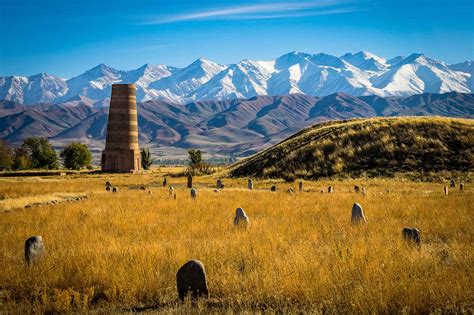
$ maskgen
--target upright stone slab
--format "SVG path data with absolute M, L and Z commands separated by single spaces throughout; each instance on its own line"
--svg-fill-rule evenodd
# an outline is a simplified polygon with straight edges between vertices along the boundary
M 299 192 L 303 192 L 303 182 L 301 179 L 299 182 Z
M 328 189 L 328 193 L 333 193 L 334 190 L 332 186 L 329 186 Z
M 165 177 L 162 183 L 162 187 L 164 187 L 168 186 L 168 182 L 167 177 Z
M 240 207 L 236 209 L 236 211 L 234 219 L 234 225 L 237 226 L 247 226 L 249 223 L 249 219 L 245 212 L 242 208 L 241 209 Z
M 205 269 L 203 264 L 198 260 L 190 260 L 179 269 L 176 275 L 178 295 L 180 300 L 182 301 L 185 299 L 186 295 L 191 294 L 192 299 L 195 300 L 201 297 L 208 298 L 209 294 L 207 284 L 207 279 Z
M 461 192 L 462 191 L 464 190 L 464 184 L 461 182 L 459 186 Z
M 111 172 L 135 172 L 141 170 L 141 157 L 138 144 L 138 128 L 137 117 L 136 94 L 135 86 L 132 84 L 113 84 L 110 103 L 107 129 L 105 150 L 102 152 L 101 165 L 102 171 Z
M 359 193 L 360 191 L 360 187 L 357 185 L 354 186 L 354 191 L 355 193 Z
M 406 227 L 402 230 L 402 234 L 405 240 L 411 241 L 417 244 L 420 244 L 421 242 L 421 233 L 418 229 L 410 227 Z
M 197 192 L 195 188 L 192 188 L 190 191 L 191 198 L 194 199 L 197 197 Z
M 190 174 L 188 174 L 187 179 L 187 188 L 189 189 L 193 188 L 193 176 Z
M 456 180 L 452 179 L 450 181 L 450 186 L 451 188 L 455 188 L 456 184 L 455 185 L 455 181 Z
M 361 205 L 357 203 L 354 203 L 352 210 L 351 222 L 355 224 L 363 222 L 363 223 L 367 223 L 367 221 L 365 217 L 363 209 Z
M 444 187 L 444 194 L 447 195 L 449 194 L 449 190 L 447 185 L 445 186 Z
M 247 187 L 249 190 L 253 190 L 254 185 L 253 184 L 253 180 L 249 178 L 248 180 Z
M 221 179 L 218 179 L 216 183 L 216 188 L 219 189 L 223 189 L 224 187 L 223 183 Z
M 35 236 L 28 238 L 25 242 L 24 255 L 25 253 L 25 260 L 28 265 L 36 262 L 44 255 L 45 251 L 45 247 L 41 236 Z

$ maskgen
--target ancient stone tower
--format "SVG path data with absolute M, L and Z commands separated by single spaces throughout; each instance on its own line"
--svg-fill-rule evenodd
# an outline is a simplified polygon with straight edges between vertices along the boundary
M 141 160 L 138 142 L 138 126 L 137 119 L 136 90 L 134 84 L 113 84 L 110 103 L 105 149 L 102 154 L 101 166 L 103 171 L 112 172 L 135 172 L 141 170 Z

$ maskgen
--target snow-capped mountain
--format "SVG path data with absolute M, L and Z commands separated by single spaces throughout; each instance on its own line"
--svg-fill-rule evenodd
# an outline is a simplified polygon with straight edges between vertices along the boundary
M 394 96 L 406 96 L 422 93 L 441 93 L 450 92 L 473 93 L 473 62 L 469 61 L 449 66 L 444 62 L 430 58 L 422 54 L 413 54 L 407 57 L 398 56 L 387 60 L 369 52 L 348 53 L 339 57 L 323 53 L 311 54 L 300 52 L 292 52 L 269 61 L 243 60 L 235 64 L 221 65 L 202 57 L 183 69 L 164 65 L 152 65 L 146 64 L 137 69 L 128 71 L 118 70 L 101 64 L 75 77 L 65 80 L 44 73 L 28 77 L 11 76 L 7 77 L 0 77 L 0 99 L 9 100 L 24 104 L 53 103 L 87 104 L 100 107 L 108 103 L 112 83 L 136 83 L 138 101 L 161 100 L 177 103 L 186 103 L 204 100 L 222 100 L 242 98 L 264 95 L 282 95 L 298 93 L 310 96 L 324 96 L 340 92 L 355 96 L 374 95 L 383 97 Z

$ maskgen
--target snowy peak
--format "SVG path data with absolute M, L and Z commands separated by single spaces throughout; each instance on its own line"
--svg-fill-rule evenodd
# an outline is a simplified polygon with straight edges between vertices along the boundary
M 161 100 L 177 103 L 186 103 L 204 100 L 223 100 L 268 95 L 304 94 L 311 96 L 324 96 L 341 92 L 353 96 L 376 95 L 381 97 L 388 96 L 406 96 L 422 93 L 443 93 L 448 92 L 473 93 L 473 62 L 469 61 L 449 66 L 442 61 L 430 58 L 422 53 L 415 53 L 406 57 L 398 56 L 388 60 L 367 51 L 344 54 L 340 57 L 323 53 L 312 54 L 294 51 L 283 55 L 275 59 L 265 61 L 245 59 L 231 65 L 222 65 L 205 58 L 200 58 L 182 68 L 160 65 L 145 64 L 136 69 L 125 71 L 115 69 L 104 64 L 100 64 L 75 77 L 66 80 L 44 73 L 28 77 L 11 76 L 7 77 L 0 77 L 0 98 L 26 104 L 32 104 L 40 102 L 60 103 L 69 101 L 71 103 L 108 104 L 112 83 L 134 83 L 137 88 L 137 101 Z

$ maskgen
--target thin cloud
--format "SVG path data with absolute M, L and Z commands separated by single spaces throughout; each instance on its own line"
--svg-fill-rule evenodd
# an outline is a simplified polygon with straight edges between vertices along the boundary
M 159 17 L 146 21 L 140 24 L 166 24 L 180 22 L 206 20 L 229 20 L 272 19 L 324 15 L 346 13 L 365 10 L 361 7 L 357 8 L 337 8 L 337 6 L 353 4 L 353 1 L 345 0 L 322 0 L 324 1 L 302 2 L 298 3 L 288 2 L 273 3 L 249 5 L 202 11 L 189 14 L 185 14 L 163 17 Z
M 169 47 L 169 45 L 161 44 L 157 44 L 159 45 L 138 46 L 132 46 L 131 48 L 121 49 L 117 51 L 122 52 L 127 52 L 125 53 L 132 52 L 138 52 L 151 51 L 158 50 L 160 49 Z

